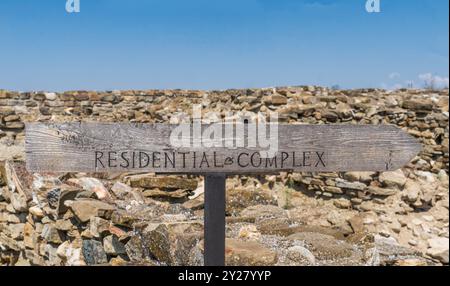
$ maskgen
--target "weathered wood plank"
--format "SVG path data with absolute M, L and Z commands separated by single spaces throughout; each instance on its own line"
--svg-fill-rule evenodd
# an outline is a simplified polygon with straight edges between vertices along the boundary
M 26 144 L 27 168 L 33 172 L 115 172 L 144 171 L 160 173 L 222 173 L 231 174 L 288 171 L 316 172 L 347 171 L 379 171 L 394 170 L 402 167 L 415 157 L 422 148 L 417 140 L 395 126 L 349 125 L 278 125 L 278 151 L 275 158 L 262 158 L 259 151 L 264 149 L 259 146 L 253 147 L 238 147 L 233 149 L 217 146 L 208 148 L 198 145 L 198 137 L 191 136 L 193 145 L 189 147 L 173 147 L 169 136 L 176 126 L 165 124 L 97 123 L 65 123 L 59 124 L 27 123 L 26 128 Z M 246 142 L 250 139 L 245 131 L 244 136 L 228 135 L 213 142 L 223 145 L 237 139 Z M 209 126 L 203 126 L 203 131 Z

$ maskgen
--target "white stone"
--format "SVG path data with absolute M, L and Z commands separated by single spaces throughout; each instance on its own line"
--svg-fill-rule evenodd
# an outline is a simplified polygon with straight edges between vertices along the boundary
M 448 186 L 449 182 L 449 177 L 445 171 L 446 170 L 440 170 L 438 174 L 438 177 L 440 181 L 444 184 Z
M 427 251 L 427 254 L 445 264 L 449 264 L 449 240 L 448 238 L 438 237 L 440 238 L 436 238 L 430 239 L 428 240 L 429 248 Z
M 415 218 L 412 220 L 412 223 L 415 225 L 420 225 L 424 222 L 422 220 Z
M 44 93 L 47 100 L 52 101 L 56 100 L 57 98 L 57 97 L 56 93 L 50 92 L 52 93 Z
M 419 198 L 421 188 L 420 184 L 417 183 L 412 181 L 408 181 L 405 186 L 405 194 L 403 197 L 404 200 L 411 203 L 416 202 Z
M 399 169 L 399 170 L 391 172 L 384 172 L 380 174 L 379 179 L 380 182 L 387 187 L 397 187 L 402 188 L 405 184 L 407 179 L 401 169 Z
M 433 174 L 429 172 L 421 171 L 416 171 L 416 175 L 417 175 L 422 178 L 426 180 L 426 181 L 430 183 L 434 183 L 436 180 Z
M 83 257 L 82 252 L 80 248 L 73 248 L 69 241 L 65 241 L 57 248 L 56 253 L 61 259 L 65 261 L 65 265 L 68 266 L 85 266 L 86 264 Z

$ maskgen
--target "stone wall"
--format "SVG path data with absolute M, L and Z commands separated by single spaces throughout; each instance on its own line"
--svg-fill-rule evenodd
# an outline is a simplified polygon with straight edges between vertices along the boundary
M 204 111 L 233 112 L 245 110 L 264 113 L 277 110 L 282 123 L 335 124 L 395 124 L 421 140 L 424 151 L 403 169 L 395 172 L 376 173 L 366 172 L 299 174 L 282 173 L 278 176 L 234 177 L 227 182 L 228 246 L 231 250 L 227 262 L 246 261 L 250 264 L 302 265 L 357 264 L 419 264 L 448 263 L 448 115 L 449 91 L 407 90 L 387 91 L 374 89 L 352 90 L 333 90 L 317 86 L 215 91 L 162 90 L 97 92 L 83 91 L 57 93 L 0 91 L 0 158 L 3 162 L 0 198 L 0 260 L 4 264 L 82 265 L 101 264 L 201 264 L 202 178 L 172 177 L 157 177 L 151 174 L 140 175 L 126 174 L 28 174 L 24 167 L 24 122 L 49 121 L 168 122 L 176 112 L 192 113 L 192 104 L 202 104 Z M 240 257 L 247 255 L 241 249 L 250 249 L 262 256 Z M 384 256 L 387 244 L 396 252 Z M 169 239 L 162 242 L 159 233 L 164 233 Z M 367 235 L 372 237 L 370 245 L 365 243 Z M 327 245 L 336 245 L 328 250 Z

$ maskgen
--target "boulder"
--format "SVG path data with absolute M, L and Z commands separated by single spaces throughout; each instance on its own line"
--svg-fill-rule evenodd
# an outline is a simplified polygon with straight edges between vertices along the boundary
M 113 212 L 111 216 L 111 221 L 114 225 L 127 227 L 131 228 L 133 224 L 137 219 L 137 217 L 130 213 L 126 211 L 120 210 L 116 210 L 118 211 Z
M 341 102 L 337 104 L 335 112 L 336 112 L 338 116 L 342 119 L 347 119 L 352 118 L 353 114 L 351 107 L 348 104 Z
M 388 187 L 403 188 L 407 180 L 402 170 L 400 168 L 399 170 L 390 172 L 384 172 L 379 175 L 379 180 L 384 186 Z
M 97 217 L 91 217 L 90 219 L 89 228 L 90 232 L 94 237 L 99 238 L 108 233 L 109 233 L 110 225 L 110 221 Z
M 227 189 L 226 196 L 226 212 L 231 215 L 236 215 L 245 208 L 249 206 L 256 205 L 277 205 L 277 201 L 268 192 L 259 190 L 254 188 L 239 187 Z
M 142 234 L 143 239 L 143 243 L 153 257 L 155 257 L 158 261 L 172 266 L 187 265 L 189 261 L 190 257 L 189 253 L 194 246 L 196 246 L 203 236 L 203 228 L 202 224 L 195 222 L 189 222 L 187 223 L 172 223 L 152 224 L 145 228 Z
M 125 199 L 127 196 L 132 190 L 133 189 L 129 186 L 125 184 L 120 182 L 116 182 L 112 187 L 111 190 L 114 195 L 119 199 Z
M 308 248 L 317 258 L 325 260 L 332 260 L 342 258 L 348 258 L 352 256 L 357 252 L 352 245 L 344 241 L 336 239 L 335 237 L 328 235 L 319 233 L 307 232 L 300 232 L 288 236 L 288 240 L 294 240 L 303 242 Z
M 431 101 L 427 100 L 410 99 L 404 101 L 402 107 L 405 109 L 414 110 L 412 111 L 428 112 L 433 110 L 433 104 Z
M 100 217 L 110 217 L 111 213 L 115 210 L 115 207 L 109 204 L 100 201 L 88 199 L 81 199 L 83 200 L 71 201 L 67 201 L 66 204 L 72 210 L 74 214 L 80 221 L 84 223 L 89 221 L 93 217 L 99 216 Z
M 431 239 L 428 240 L 429 249 L 427 251 L 427 255 L 428 255 L 438 260 L 442 263 L 445 264 L 449 264 L 449 238 L 440 237 L 439 238 L 435 238 Z
M 301 246 L 294 246 L 287 249 L 287 257 L 291 260 L 300 265 L 308 265 L 312 266 L 316 264 L 316 260 L 314 255 L 306 248 Z
M 416 202 L 419 198 L 421 193 L 421 186 L 419 183 L 412 181 L 408 180 L 407 184 L 406 182 L 404 193 L 402 197 L 404 201 L 409 202 L 407 203 L 412 203 Z
M 60 190 L 58 198 L 58 202 L 56 207 L 57 211 L 57 214 L 60 215 L 64 214 L 68 209 L 68 207 L 63 204 L 67 201 L 70 201 L 75 199 L 77 195 L 80 191 L 77 189 L 67 187 L 65 188 L 60 188 Z
M 64 241 L 63 243 L 59 245 L 56 251 L 56 253 L 61 260 L 62 260 L 64 265 L 67 266 L 86 266 L 86 263 L 83 256 L 82 249 L 80 248 L 75 247 L 73 244 L 68 241 Z
M 93 240 L 83 240 L 82 245 L 82 253 L 85 261 L 87 265 L 99 265 L 104 264 L 108 262 L 107 256 L 105 252 L 101 242 Z
M 62 235 L 58 229 L 52 225 L 48 224 L 45 224 L 42 230 L 41 237 L 47 241 L 49 243 L 59 244 L 63 242 L 64 238 L 63 239 Z
M 270 103 L 273 105 L 283 105 L 287 104 L 287 98 L 285 96 L 279 95 L 272 95 L 270 99 Z
M 12 207 L 13 207 L 15 211 L 20 212 L 26 212 L 28 209 L 27 203 L 27 199 L 24 194 L 14 193 L 12 193 L 10 198 Z
M 126 254 L 126 250 L 125 247 L 118 239 L 115 235 L 109 235 L 103 239 L 103 246 L 106 253 L 107 254 L 113 256 L 117 256 L 122 254 Z
M 132 235 L 128 242 L 125 245 L 126 254 L 132 262 L 141 262 L 149 259 L 149 254 L 148 250 L 144 245 L 144 243 L 140 237 L 136 235 Z
M 233 239 L 226 239 L 226 249 L 225 247 L 226 265 L 229 266 L 272 266 L 276 264 L 278 260 L 278 257 L 276 252 L 267 248 L 261 244 L 257 242 L 253 241 L 245 241 Z
M 74 227 L 71 221 L 70 220 L 66 220 L 62 219 L 61 220 L 57 220 L 54 225 L 56 229 L 60 230 L 61 231 L 68 231 L 72 229 Z

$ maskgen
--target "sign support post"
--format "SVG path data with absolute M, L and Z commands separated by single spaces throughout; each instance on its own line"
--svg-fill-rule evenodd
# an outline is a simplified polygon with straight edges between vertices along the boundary
M 226 181 L 226 175 L 222 174 L 211 174 L 209 175 L 205 175 L 205 184 L 204 229 L 204 262 L 205 266 L 225 266 L 225 201 L 226 189 L 225 185 Z

